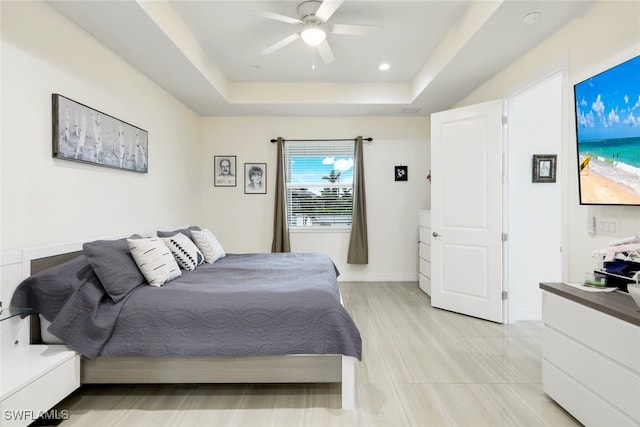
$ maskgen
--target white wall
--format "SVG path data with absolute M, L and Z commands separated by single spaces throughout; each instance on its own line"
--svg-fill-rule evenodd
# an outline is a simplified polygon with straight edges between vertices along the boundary
M 423 117 L 375 118 L 358 117 L 292 118 L 285 117 L 201 118 L 45 3 L 41 2 L 2 2 L 2 111 L 2 186 L 1 251 L 7 251 L 147 230 L 165 225 L 196 223 L 214 229 L 229 252 L 269 251 L 272 237 L 273 193 L 276 146 L 268 142 L 272 137 L 305 138 L 372 136 L 376 141 L 365 146 L 365 167 L 368 189 L 370 264 L 366 266 L 346 266 L 346 256 L 349 234 L 298 233 L 291 236 L 293 251 L 326 251 L 341 269 L 343 280 L 417 280 L 417 211 L 429 206 L 429 188 L 425 178 L 428 170 L 428 120 Z M 51 93 L 58 93 L 149 131 L 149 174 L 140 174 L 51 158 Z M 266 162 L 268 166 L 268 195 L 244 195 L 242 182 L 235 188 L 213 187 L 213 157 L 217 154 L 236 155 L 240 169 L 245 162 Z M 408 165 L 410 181 L 395 183 L 393 179 L 393 165 Z
M 521 320 L 541 320 L 542 300 L 539 285 L 540 281 L 555 282 L 562 280 L 561 233 L 561 188 L 563 181 L 563 173 L 556 173 L 556 183 L 532 183 L 532 155 L 537 154 L 556 154 L 559 162 L 563 159 L 562 146 L 562 73 L 558 73 L 532 86 L 508 100 L 508 164 L 508 238 L 507 242 L 508 258 L 509 322 Z
M 369 266 L 355 266 L 346 264 L 349 233 L 319 233 L 307 232 L 291 233 L 292 252 L 317 251 L 326 253 L 332 258 L 341 272 L 341 280 L 417 280 L 417 250 L 418 210 L 427 207 L 429 197 L 426 176 L 429 163 L 428 137 L 430 132 L 427 118 L 419 117 L 315 117 L 311 118 L 291 117 L 221 117 L 204 119 L 202 157 L 204 161 L 201 180 L 207 184 L 203 190 L 203 208 L 202 223 L 214 231 L 228 252 L 270 252 L 272 240 L 276 162 L 276 145 L 269 142 L 272 138 L 281 137 L 292 139 L 349 138 L 357 136 L 372 137 L 374 141 L 364 145 L 365 170 L 368 217 Z M 243 171 L 244 162 L 267 162 L 267 195 L 244 194 L 244 182 L 240 176 L 237 187 L 213 187 L 214 155 L 236 155 L 238 170 Z M 409 182 L 394 182 L 394 165 L 408 165 Z
M 640 2 L 614 1 L 602 1 L 594 4 L 584 15 L 579 17 L 488 81 L 459 103 L 458 106 L 473 104 L 497 98 L 508 98 L 533 80 L 568 64 L 568 82 L 566 82 L 563 112 L 565 119 L 565 137 L 563 143 L 564 160 L 559 166 L 559 172 L 565 171 L 567 178 L 563 196 L 563 226 L 566 230 L 567 247 L 562 247 L 568 258 L 568 265 L 564 272 L 564 280 L 583 281 L 585 271 L 593 269 L 594 261 L 591 257 L 591 250 L 606 246 L 612 236 L 592 236 L 587 233 L 587 216 L 592 215 L 620 218 L 620 236 L 640 234 L 640 207 L 601 207 L 595 208 L 579 205 L 578 199 L 575 140 L 575 124 L 573 120 L 573 99 L 569 87 L 593 74 L 640 53 Z M 540 220 L 534 214 L 527 219 L 531 221 Z
M 153 229 L 157 226 L 195 222 L 199 220 L 201 190 L 199 150 L 200 139 L 199 117 L 138 71 L 43 2 L 1 2 L 2 60 L 2 190 L 1 251 L 52 244 Z M 58 93 L 147 130 L 149 137 L 149 173 L 143 174 L 83 164 L 52 158 L 51 93 Z

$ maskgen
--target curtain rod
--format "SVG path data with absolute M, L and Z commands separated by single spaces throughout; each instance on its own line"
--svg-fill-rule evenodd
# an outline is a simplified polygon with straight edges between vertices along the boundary
M 334 141 L 352 141 L 356 139 L 357 138 L 345 138 L 341 139 L 288 139 L 283 141 L 304 142 L 313 142 Z M 369 137 L 367 138 L 363 138 L 363 141 L 367 141 L 369 142 L 373 141 L 373 137 Z M 272 143 L 276 143 L 278 139 L 271 139 L 270 142 Z

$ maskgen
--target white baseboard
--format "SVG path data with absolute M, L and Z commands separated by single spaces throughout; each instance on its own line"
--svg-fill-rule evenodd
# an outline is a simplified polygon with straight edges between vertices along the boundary
M 512 319 L 513 322 L 518 321 L 542 321 L 542 309 L 516 309 L 514 315 L 515 313 L 515 319 Z

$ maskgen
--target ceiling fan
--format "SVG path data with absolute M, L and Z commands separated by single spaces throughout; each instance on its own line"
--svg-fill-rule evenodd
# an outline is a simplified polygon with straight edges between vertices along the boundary
M 268 55 L 301 38 L 307 44 L 317 49 L 320 56 L 325 64 L 333 62 L 335 57 L 326 39 L 327 33 L 345 35 L 369 35 L 378 31 L 383 27 L 364 25 L 338 24 L 329 25 L 327 22 L 345 0 L 307 0 L 302 2 L 297 6 L 298 18 L 291 17 L 271 12 L 260 11 L 261 15 L 267 18 L 291 24 L 303 26 L 300 31 L 292 34 L 262 50 L 261 54 Z

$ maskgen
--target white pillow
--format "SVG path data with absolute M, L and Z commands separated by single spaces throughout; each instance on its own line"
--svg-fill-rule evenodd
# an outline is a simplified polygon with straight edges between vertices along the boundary
M 225 257 L 225 252 L 221 245 L 213 233 L 207 229 L 202 230 L 192 230 L 191 233 L 194 241 L 204 256 L 206 262 L 211 264 L 221 258 Z
M 180 276 L 181 271 L 168 247 L 157 237 L 149 237 L 151 238 L 131 239 L 126 239 L 131 253 L 138 267 L 151 286 L 161 286 L 165 283 Z
M 175 259 L 180 267 L 186 270 L 191 271 L 204 262 L 204 257 L 198 248 L 189 237 L 182 233 L 178 233 L 169 237 L 159 237 L 171 251 Z

